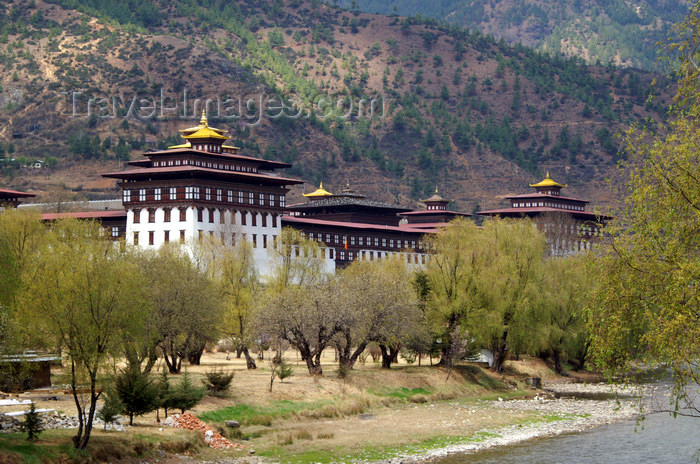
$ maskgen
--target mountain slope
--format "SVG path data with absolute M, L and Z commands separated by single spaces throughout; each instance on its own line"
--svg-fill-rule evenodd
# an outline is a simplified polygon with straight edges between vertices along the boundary
M 365 12 L 409 16 L 419 15 L 479 30 L 505 40 L 511 44 L 521 44 L 544 50 L 561 52 L 568 56 L 580 56 L 590 63 L 600 62 L 606 64 L 611 61 L 618 65 L 655 69 L 659 69 L 656 43 L 667 38 L 670 26 L 682 20 L 689 8 L 688 0 L 644 0 L 633 2 L 617 0 L 503 0 L 486 2 L 479 0 L 440 0 L 429 2 L 418 0 L 341 0 L 339 4 L 348 8 L 358 8 Z
M 58 181 L 88 197 L 113 196 L 117 189 L 98 175 L 151 146 L 164 147 L 178 142 L 177 131 L 199 117 L 193 107 L 195 98 L 282 96 L 295 100 L 304 117 L 251 119 L 226 117 L 210 108 L 210 122 L 230 131 L 245 153 L 293 163 L 291 174 L 333 189 L 352 183 L 354 188 L 378 199 L 413 206 L 437 186 L 463 210 L 500 205 L 499 195 L 521 192 L 549 168 L 557 179 L 571 184 L 571 192 L 605 205 L 613 202 L 603 181 L 617 160 L 615 134 L 630 123 L 648 116 L 662 117 L 669 90 L 661 84 L 657 99 L 646 101 L 653 74 L 627 69 L 585 66 L 580 60 L 553 58 L 521 46 L 510 47 L 481 34 L 429 22 L 342 11 L 314 1 L 237 2 L 181 0 L 165 3 L 142 0 L 126 12 L 119 2 L 92 0 L 61 0 L 56 3 L 17 1 L 5 7 L 0 29 L 0 94 L 1 148 L 14 158 L 52 158 L 57 167 L 36 172 L 17 167 L 18 162 L 5 161 L 0 184 L 50 191 Z M 305 117 L 321 96 L 332 102 L 376 98 L 387 102 L 385 114 L 344 118 L 341 111 L 324 118 L 325 110 Z M 170 105 L 187 93 L 187 118 L 169 113 L 152 118 L 128 112 L 133 97 L 158 100 L 162 91 Z M 76 117 L 71 115 L 73 92 L 78 91 Z M 92 96 L 95 116 L 87 117 L 87 102 Z M 252 113 L 258 113 L 263 100 L 257 100 Z

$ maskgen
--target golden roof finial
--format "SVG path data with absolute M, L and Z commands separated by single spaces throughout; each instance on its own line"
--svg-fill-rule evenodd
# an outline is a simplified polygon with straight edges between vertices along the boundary
M 436 184 L 435 193 L 436 194 L 440 193 L 438 191 L 438 187 Z
M 546 172 L 546 179 L 550 179 L 550 173 L 548 169 Z
M 350 189 L 348 188 L 350 188 L 349 184 L 349 180 L 346 180 L 346 188 Z
M 323 184 L 321 180 L 320 185 L 320 187 L 318 188 L 323 189 Z
M 307 194 L 303 194 L 303 196 L 308 197 L 317 197 L 332 196 L 333 194 L 327 191 L 323 188 L 323 184 L 321 181 L 318 189 L 311 193 Z
M 202 110 L 202 115 L 200 121 L 200 125 L 202 125 L 206 127 L 208 127 L 208 122 L 205 109 Z

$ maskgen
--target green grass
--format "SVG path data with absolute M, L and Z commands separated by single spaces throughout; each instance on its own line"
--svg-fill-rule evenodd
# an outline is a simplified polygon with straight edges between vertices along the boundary
M 206 422 L 222 422 L 228 420 L 237 420 L 243 425 L 263 425 L 270 426 L 273 420 L 291 416 L 300 412 L 317 410 L 330 403 L 330 401 L 305 402 L 301 401 L 278 400 L 273 402 L 266 406 L 242 404 L 202 413 L 197 417 Z
M 0 434 L 0 462 L 36 464 L 41 464 L 45 462 L 54 462 L 59 461 L 62 456 L 74 457 L 78 454 L 73 447 L 69 437 L 64 431 L 45 431 L 40 435 L 40 439 L 36 442 L 30 442 L 26 440 L 26 435 L 21 433 Z
M 410 389 L 405 387 L 395 388 L 396 389 L 387 388 L 375 390 L 370 390 L 370 394 L 371 393 L 377 396 L 391 397 L 400 399 L 405 400 L 410 400 L 413 396 L 420 395 L 430 395 L 432 392 L 428 389 L 420 388 L 416 388 Z
M 414 455 L 423 453 L 429 450 L 442 448 L 452 445 L 481 442 L 500 435 L 485 431 L 480 431 L 469 437 L 451 436 L 439 436 L 424 440 L 414 444 L 389 447 L 369 447 L 359 452 L 349 450 L 339 447 L 332 450 L 324 450 L 310 449 L 302 453 L 289 455 L 283 447 L 276 447 L 258 453 L 259 455 L 272 458 L 279 458 L 285 462 L 292 464 L 327 463 L 338 462 L 369 462 L 394 458 L 406 455 Z

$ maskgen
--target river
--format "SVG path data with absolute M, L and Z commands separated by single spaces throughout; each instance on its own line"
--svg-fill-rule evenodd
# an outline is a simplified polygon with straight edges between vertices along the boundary
M 473 453 L 455 454 L 433 462 L 443 464 L 616 464 L 693 464 L 700 463 L 700 418 L 679 417 L 675 419 L 667 413 L 649 415 L 643 424 L 643 428 L 634 421 L 621 422 L 578 433 L 536 439 L 512 445 L 489 449 Z

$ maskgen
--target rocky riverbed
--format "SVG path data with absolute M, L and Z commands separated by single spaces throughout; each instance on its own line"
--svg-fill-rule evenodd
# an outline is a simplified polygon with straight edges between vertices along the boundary
M 638 395 L 650 395 L 652 387 L 611 387 L 608 383 L 591 384 L 556 382 L 543 384 L 543 392 L 531 399 L 485 402 L 489 407 L 542 413 L 546 419 L 530 423 L 482 430 L 478 441 L 448 446 L 438 449 L 430 450 L 418 455 L 401 456 L 379 462 L 388 464 L 430 462 L 455 453 L 473 452 L 493 447 L 513 444 L 535 438 L 577 432 L 618 421 L 634 419 L 639 416 L 639 403 L 635 400 Z

